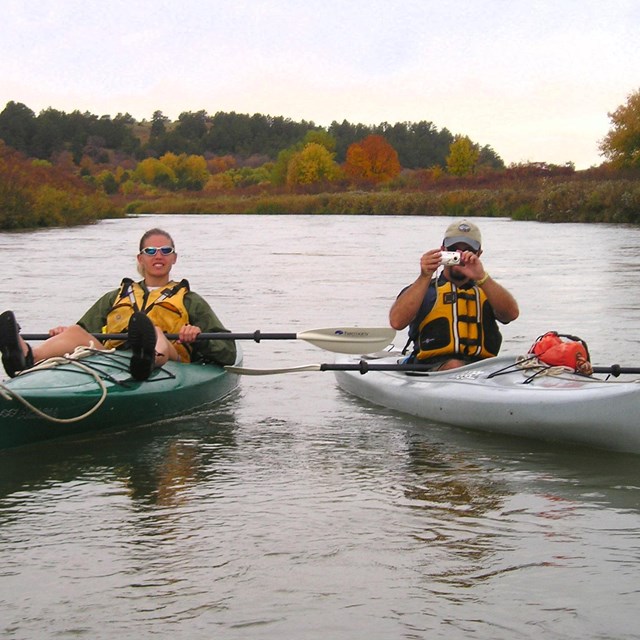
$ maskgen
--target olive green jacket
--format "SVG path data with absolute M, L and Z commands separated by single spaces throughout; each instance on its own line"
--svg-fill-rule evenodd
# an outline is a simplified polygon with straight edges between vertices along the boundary
M 199 327 L 203 333 L 218 332 L 228 332 L 209 305 L 202 297 L 193 291 L 189 291 L 185 296 L 184 301 L 189 317 L 189 323 Z M 192 361 L 214 362 L 221 365 L 234 364 L 236 357 L 236 346 L 234 340 L 197 340 L 193 345 Z M 77 323 L 90 333 L 101 333 L 106 323 L 107 316 L 114 304 L 120 290 L 119 288 L 105 294 L 91 306 Z M 144 282 L 139 283 L 146 289 Z

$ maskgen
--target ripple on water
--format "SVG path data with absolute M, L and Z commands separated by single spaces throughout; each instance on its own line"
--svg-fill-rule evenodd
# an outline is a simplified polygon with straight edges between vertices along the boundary
M 630 638 L 637 637 L 637 584 L 640 495 L 636 457 L 517 440 L 434 425 L 356 400 L 337 389 L 331 374 L 316 372 L 242 379 L 239 390 L 213 410 L 122 433 L 106 433 L 0 454 L 0 631 L 9 638 L 151 636 L 182 638 L 409 638 Z M 79 318 L 91 300 L 134 272 L 137 237 L 152 225 L 168 228 L 178 244 L 180 275 L 209 300 L 227 326 L 238 331 L 301 331 L 317 327 L 386 325 L 389 303 L 415 275 L 420 253 L 438 244 L 448 219 L 424 217 L 152 216 L 100 223 L 86 228 L 0 235 L 4 279 L 0 286 L 4 308 L 14 308 L 25 330 L 35 333 Z M 505 352 L 521 353 L 541 334 L 552 329 L 584 337 L 597 364 L 638 364 L 639 299 L 630 288 L 620 295 L 620 269 L 630 274 L 640 269 L 640 230 L 606 225 L 552 225 L 482 219 L 486 267 L 519 298 L 521 318 L 504 328 Z M 245 343 L 245 365 L 266 368 L 332 361 L 333 356 L 301 341 Z M 53 306 L 50 296 L 24 296 L 24 290 L 56 292 Z

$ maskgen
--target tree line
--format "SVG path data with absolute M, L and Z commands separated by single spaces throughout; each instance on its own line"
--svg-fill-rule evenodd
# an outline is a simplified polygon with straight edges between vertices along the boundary
M 22 103 L 9 102 L 0 114 L 0 228 L 9 229 L 86 223 L 98 219 L 142 212 L 280 213 L 371 213 L 473 215 L 508 215 L 520 219 L 629 222 L 640 220 L 640 136 L 640 90 L 609 116 L 613 125 L 599 146 L 607 162 L 578 173 L 572 163 L 561 166 L 540 162 L 511 165 L 507 168 L 490 146 L 480 147 L 467 136 L 455 135 L 428 122 L 366 125 L 334 122 L 326 129 L 311 122 L 255 114 L 183 112 L 174 123 L 157 110 L 149 121 L 137 122 L 131 115 L 101 116 L 75 111 L 69 114 L 50 108 L 37 115 Z
M 0 113 L 0 137 L 6 144 L 30 157 L 54 161 L 57 154 L 69 152 L 77 166 L 85 155 L 97 162 L 107 163 L 115 157 L 117 163 L 127 156 L 139 161 L 149 157 L 158 158 L 167 153 L 210 156 L 233 156 L 242 163 L 252 157 L 266 161 L 275 160 L 280 152 L 297 144 L 311 132 L 327 133 L 334 141 L 335 161 L 341 163 L 346 160 L 349 147 L 371 135 L 381 136 L 396 150 L 400 165 L 406 169 L 445 167 L 454 136 L 447 128 L 439 129 L 429 121 L 388 123 L 369 125 L 333 121 L 327 129 L 305 120 L 298 122 L 279 116 L 218 112 L 210 116 L 206 111 L 182 112 L 174 123 L 160 111 L 155 111 L 150 120 L 137 122 L 129 113 L 99 116 L 86 112 L 75 111 L 68 113 L 52 108 L 45 109 L 37 115 L 26 104 L 10 101 Z M 489 145 L 477 146 L 481 163 L 496 169 L 505 168 L 502 159 Z

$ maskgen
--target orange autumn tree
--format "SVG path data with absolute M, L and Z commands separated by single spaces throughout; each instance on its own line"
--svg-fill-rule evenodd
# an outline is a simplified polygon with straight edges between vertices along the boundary
M 346 161 L 343 167 L 345 173 L 353 182 L 378 184 L 395 178 L 401 172 L 401 167 L 396 150 L 381 135 L 369 135 L 361 141 L 350 145 L 347 150 Z
M 600 150 L 605 157 L 617 167 L 640 167 L 640 89 L 628 96 L 626 104 L 619 107 L 612 113 L 607 113 L 613 126 L 600 144 Z

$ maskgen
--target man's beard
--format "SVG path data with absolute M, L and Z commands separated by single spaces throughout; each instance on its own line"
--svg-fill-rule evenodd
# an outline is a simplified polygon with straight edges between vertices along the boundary
M 463 283 L 468 280 L 468 276 L 463 274 L 459 273 L 456 267 L 451 267 L 449 275 L 450 280 L 457 284 Z

